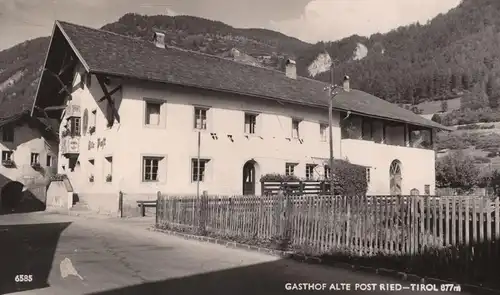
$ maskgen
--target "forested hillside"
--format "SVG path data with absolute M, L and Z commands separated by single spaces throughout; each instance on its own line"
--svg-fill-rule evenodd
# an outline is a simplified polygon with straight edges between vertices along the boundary
M 167 31 L 166 41 L 171 45 L 230 58 L 233 48 L 252 57 L 263 66 L 282 70 L 284 57 L 294 57 L 297 61 L 299 75 L 308 76 L 307 67 L 325 50 L 336 60 L 335 77 L 337 82 L 347 73 L 351 78 L 353 87 L 366 91 L 392 102 L 414 104 L 424 101 L 446 99 L 460 96 L 464 107 L 489 110 L 497 107 L 500 88 L 500 0 L 464 0 L 457 8 L 438 16 L 426 24 L 416 24 L 396 29 L 386 34 L 376 34 L 369 37 L 354 36 L 333 42 L 309 44 L 277 32 L 261 29 L 238 29 L 220 22 L 189 16 L 143 16 L 135 14 L 127 14 L 114 23 L 104 25 L 104 29 L 146 40 L 150 39 L 153 28 Z M 48 38 L 37 38 L 0 52 L 0 118 L 11 105 L 31 104 L 36 86 L 36 81 L 48 42 Z M 355 50 L 361 44 L 367 48 L 367 55 L 362 58 L 354 58 Z M 313 78 L 328 81 L 330 76 L 326 72 Z

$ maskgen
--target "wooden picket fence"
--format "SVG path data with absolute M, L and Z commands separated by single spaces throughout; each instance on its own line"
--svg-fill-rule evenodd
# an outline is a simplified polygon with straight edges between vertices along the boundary
M 346 251 L 361 256 L 369 256 L 377 254 L 414 255 L 430 248 L 440 248 L 456 245 L 500 240 L 500 208 L 499 197 L 493 200 L 481 197 L 460 196 L 446 197 L 420 196 L 364 196 L 360 197 L 328 196 L 204 196 L 199 198 L 167 196 L 159 195 L 157 205 L 157 224 L 193 231 L 199 231 L 218 236 L 235 237 L 244 240 L 267 240 L 279 238 L 287 243 L 286 249 L 299 249 L 308 254 L 333 253 L 337 251 Z M 492 251 L 499 252 L 498 243 L 492 243 Z

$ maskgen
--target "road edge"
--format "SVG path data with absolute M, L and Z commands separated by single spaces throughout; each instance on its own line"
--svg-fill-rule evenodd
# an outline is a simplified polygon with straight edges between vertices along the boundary
M 455 284 L 461 286 L 461 292 L 467 292 L 488 295 L 490 294 L 495 295 L 500 294 L 500 290 L 496 290 L 474 285 L 466 284 L 460 284 L 455 282 L 428 277 L 422 277 L 417 275 L 384 268 L 376 268 L 353 264 L 338 262 L 330 262 L 327 264 L 317 257 L 302 255 L 287 251 L 276 250 L 267 248 L 243 244 L 235 242 L 210 237 L 200 236 L 163 229 L 152 226 L 148 228 L 148 230 L 167 234 L 191 240 L 195 240 L 208 243 L 220 245 L 230 248 L 240 249 L 254 252 L 258 252 L 287 259 L 291 259 L 302 263 L 319 264 L 342 268 L 353 271 L 360 271 L 380 275 L 414 283 L 431 284 Z

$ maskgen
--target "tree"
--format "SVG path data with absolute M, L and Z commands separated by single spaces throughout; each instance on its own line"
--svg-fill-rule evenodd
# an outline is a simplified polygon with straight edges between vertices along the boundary
M 454 151 L 436 161 L 436 182 L 439 187 L 448 187 L 461 189 L 465 191 L 469 190 L 477 184 L 478 184 L 480 172 L 478 168 L 474 164 L 473 158 L 465 155 L 462 151 Z
M 441 112 L 443 112 L 443 113 L 448 111 L 448 101 L 446 100 L 442 100 L 441 103 Z
M 467 109 L 476 110 L 488 107 L 489 106 L 489 102 L 487 97 L 484 91 L 480 85 L 477 85 L 474 87 L 469 91 L 468 91 L 462 96 L 461 101 L 461 109 Z
M 490 182 L 490 184 L 493 188 L 494 192 L 496 196 L 500 196 L 500 172 L 499 170 L 495 170 L 492 174 Z

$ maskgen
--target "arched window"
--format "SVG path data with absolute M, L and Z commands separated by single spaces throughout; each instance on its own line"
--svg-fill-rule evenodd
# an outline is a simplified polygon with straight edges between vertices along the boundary
M 401 162 L 398 160 L 393 160 L 390 166 L 390 191 L 391 195 L 401 195 L 402 191 L 402 186 L 401 188 L 402 180 L 402 175 Z

